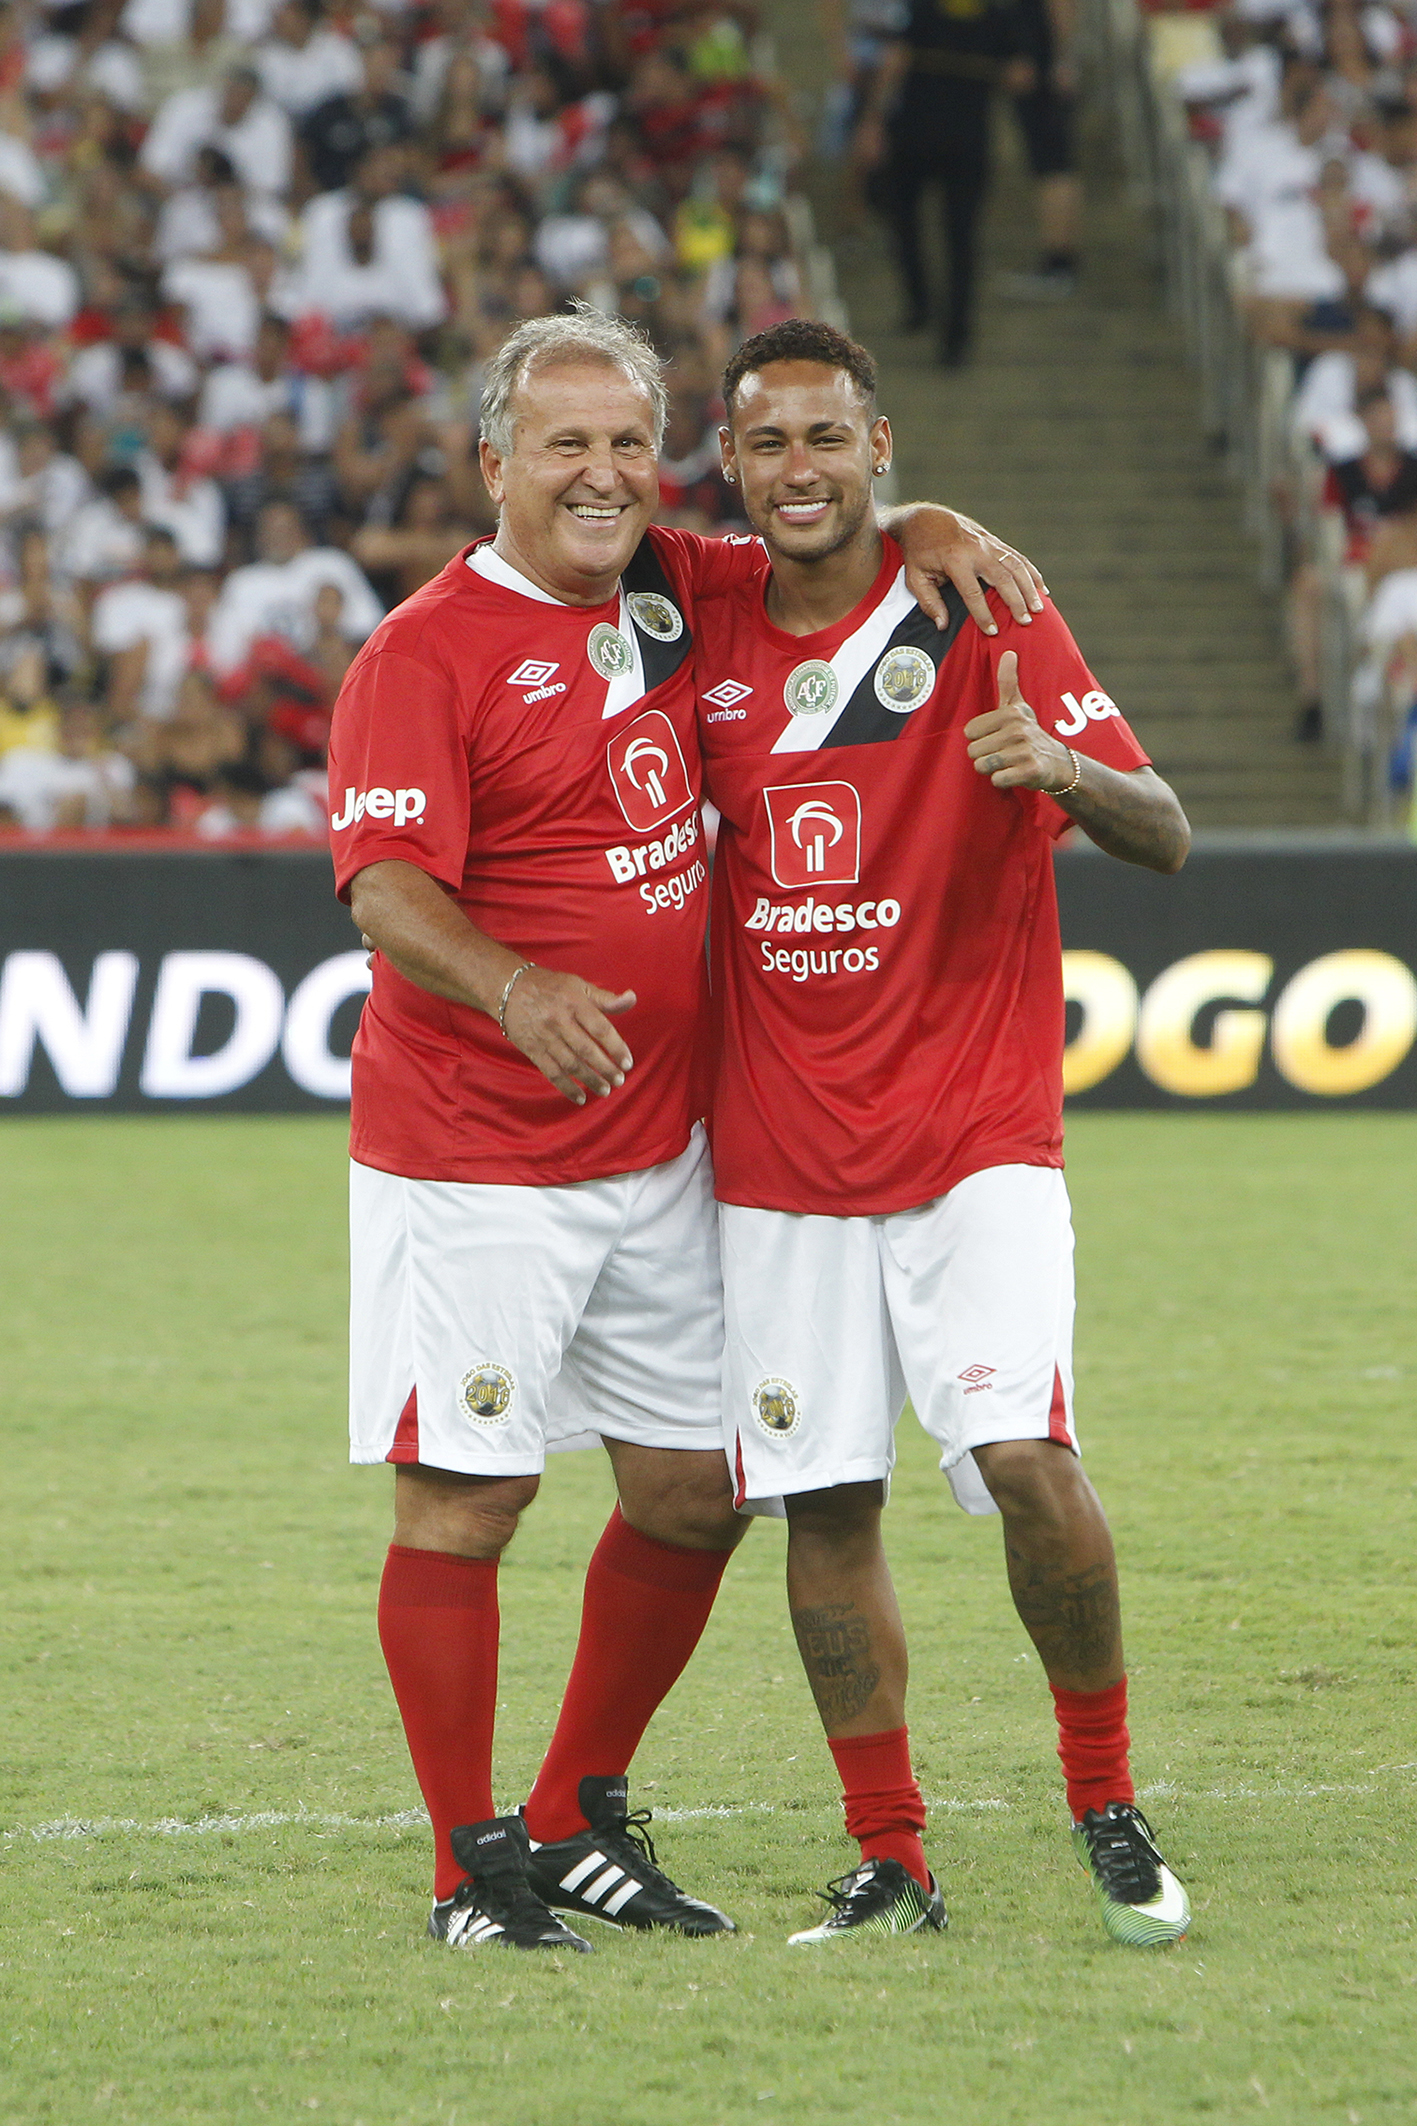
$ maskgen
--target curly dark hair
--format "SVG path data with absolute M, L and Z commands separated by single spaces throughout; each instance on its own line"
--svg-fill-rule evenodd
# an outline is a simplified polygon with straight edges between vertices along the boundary
M 772 363 L 786 361 L 816 362 L 848 374 L 868 412 L 874 412 L 878 372 L 874 358 L 864 346 L 820 320 L 794 318 L 778 324 L 746 340 L 728 360 L 721 389 L 731 424 L 735 397 L 744 377 L 757 372 Z

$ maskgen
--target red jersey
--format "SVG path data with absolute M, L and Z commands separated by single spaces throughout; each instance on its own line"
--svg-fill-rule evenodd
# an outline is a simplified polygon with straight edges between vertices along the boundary
M 722 812 L 712 901 L 716 1068 L 711 1127 L 719 1198 L 750 1207 L 839 1216 L 888 1213 L 930 1201 L 973 1172 L 998 1164 L 1061 1165 L 1061 1061 L 1065 1021 L 1051 841 L 1071 823 L 1062 809 L 1037 792 L 996 790 L 970 761 L 961 727 L 997 704 L 997 662 L 1004 649 L 1018 652 L 1021 690 L 1043 726 L 1080 751 L 1125 771 L 1148 762 L 1051 605 L 1024 628 L 991 598 L 1000 633 L 986 638 L 950 589 L 950 628 L 938 632 L 905 588 L 900 549 L 887 538 L 882 568 L 868 597 L 837 625 L 805 638 L 777 630 L 765 615 L 767 573 L 700 608 L 696 655 L 707 792 Z
M 448 888 L 473 924 L 530 959 L 639 998 L 619 1024 L 636 1060 L 621 1089 L 576 1109 L 557 1092 L 484 1013 L 421 990 L 379 956 L 353 1049 L 352 1155 L 362 1163 L 414 1178 L 556 1186 L 643 1168 L 679 1155 L 705 1107 L 707 869 L 699 808 L 701 774 L 694 708 L 691 622 L 695 595 L 723 589 L 756 567 L 760 548 L 654 527 L 635 552 L 616 597 L 595 609 L 565 605 L 542 593 L 485 546 L 467 549 L 381 623 L 351 666 L 335 709 L 330 752 L 331 838 L 340 897 L 361 868 L 392 858 L 416 865 Z

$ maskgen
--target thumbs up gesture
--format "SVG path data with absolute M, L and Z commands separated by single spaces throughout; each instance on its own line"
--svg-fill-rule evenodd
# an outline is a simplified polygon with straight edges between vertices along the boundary
M 1073 777 L 1073 761 L 1067 747 L 1044 731 L 1019 688 L 1017 653 L 1007 650 L 1000 658 L 998 669 L 998 706 L 966 724 L 964 734 L 976 772 L 989 777 L 995 787 L 1004 790 L 1018 788 L 1043 791 L 1063 789 Z

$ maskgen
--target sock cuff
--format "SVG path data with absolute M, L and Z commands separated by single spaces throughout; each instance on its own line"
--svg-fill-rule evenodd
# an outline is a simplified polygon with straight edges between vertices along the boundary
M 380 1607 L 483 1610 L 496 1605 L 498 1559 L 472 1559 L 459 1555 L 390 1544 L 380 1590 Z
M 1090 1726 L 1107 1727 L 1126 1719 L 1128 1706 L 1127 1678 L 1125 1674 L 1115 1684 L 1097 1692 L 1078 1692 L 1050 1685 L 1058 1716 L 1074 1729 Z
M 910 1760 L 908 1727 L 902 1726 L 896 1729 L 855 1737 L 826 1738 L 846 1791 L 890 1789 L 914 1783 Z
M 687 1593 L 710 1592 L 717 1588 L 732 1551 L 701 1550 L 669 1544 L 636 1531 L 624 1518 L 617 1503 L 597 1547 L 592 1563 L 635 1583 L 663 1590 Z

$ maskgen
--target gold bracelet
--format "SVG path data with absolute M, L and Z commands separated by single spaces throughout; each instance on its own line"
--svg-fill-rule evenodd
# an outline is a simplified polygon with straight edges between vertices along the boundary
M 1056 799 L 1070 794 L 1076 790 L 1081 780 L 1081 763 L 1078 753 L 1070 747 L 1065 746 L 1073 765 L 1073 775 L 1070 782 L 1058 789 L 1046 789 L 1043 794 L 1051 795 Z
M 496 1015 L 499 1028 L 503 1035 L 508 1038 L 505 1022 L 505 1016 L 510 998 L 516 983 L 522 974 L 536 964 L 527 961 L 522 963 L 513 971 L 502 992 Z

